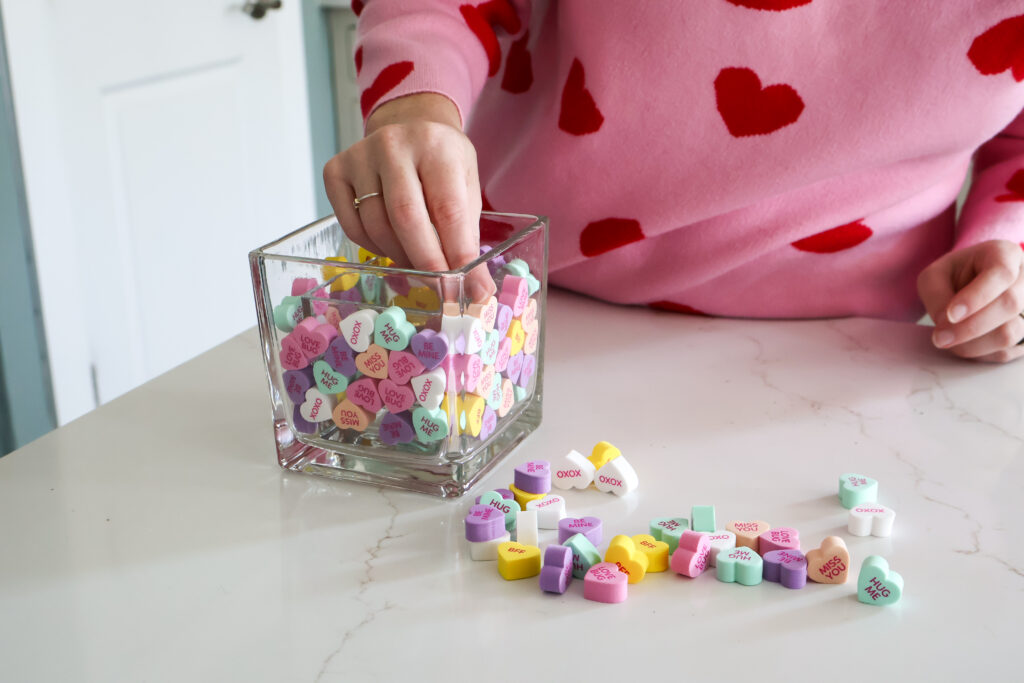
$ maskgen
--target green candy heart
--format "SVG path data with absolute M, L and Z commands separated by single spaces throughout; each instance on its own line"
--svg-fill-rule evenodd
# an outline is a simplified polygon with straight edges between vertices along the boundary
M 527 273 L 524 277 L 527 283 L 528 287 L 528 294 L 531 296 L 535 294 L 539 290 L 541 285 L 539 280 L 531 274 Z
M 601 562 L 602 558 L 600 553 L 590 540 L 586 538 L 583 534 L 578 533 L 566 540 L 562 545 L 568 547 L 572 550 L 573 576 L 582 580 L 593 565 Z
M 528 396 L 529 393 L 527 389 L 514 384 L 513 387 L 513 394 L 516 402 L 524 401 Z
M 715 510 L 714 506 L 693 506 L 691 510 L 692 527 L 694 531 L 712 533 L 716 530 Z
M 381 279 L 373 274 L 365 273 L 360 276 L 359 284 L 360 290 L 363 296 L 364 302 L 369 303 L 376 303 L 379 298 L 381 290 Z
M 724 582 L 733 582 L 749 586 L 757 585 L 762 582 L 763 574 L 763 560 L 755 551 L 745 547 L 737 547 L 727 550 L 720 551 L 716 559 L 718 580 Z
M 860 602 L 867 604 L 881 606 L 891 605 L 899 601 L 902 596 L 904 582 L 902 576 L 898 573 L 889 569 L 888 562 L 881 556 L 872 555 L 867 557 L 863 562 L 858 576 L 857 597 Z
M 496 411 L 500 408 L 502 401 L 502 390 L 501 386 L 502 382 L 502 376 L 496 373 L 493 378 L 492 382 L 492 386 L 486 397 L 486 402 L 489 407 Z
M 491 491 L 481 495 L 478 504 L 493 507 L 505 514 L 505 527 L 507 531 L 512 531 L 516 524 L 517 514 L 521 509 L 514 499 L 505 499 L 498 491 Z
M 524 278 L 531 273 L 528 264 L 522 259 L 516 258 L 506 263 L 503 269 L 507 272 L 518 277 Z
M 486 334 L 484 343 L 479 353 L 481 359 L 484 365 L 493 365 L 497 357 L 498 349 L 501 340 L 499 330 L 493 329 Z
M 408 347 L 411 338 L 416 332 L 415 326 L 408 322 L 404 310 L 396 306 L 390 306 L 377 316 L 374 324 L 375 342 L 379 345 L 391 351 L 400 351 Z
M 660 518 L 652 519 L 649 524 L 649 532 L 656 540 L 668 543 L 670 555 L 677 549 L 682 532 L 689 530 L 690 528 L 688 519 L 680 517 L 674 518 Z
M 852 473 L 844 473 L 839 478 L 839 497 L 841 505 L 848 510 L 856 506 L 865 503 L 877 501 L 878 481 L 865 476 Z
M 295 296 L 287 296 L 282 299 L 280 304 L 274 307 L 273 314 L 275 324 L 281 331 L 288 332 L 293 331 L 298 322 L 302 320 L 302 310 L 300 298 Z
M 348 377 L 336 371 L 325 360 L 319 359 L 313 365 L 313 372 L 315 381 L 318 388 L 325 394 L 331 395 L 343 392 L 347 389 L 349 381 Z
M 419 406 L 413 410 L 413 421 L 417 435 L 417 439 L 423 443 L 430 443 L 442 440 L 448 436 L 449 428 L 447 416 L 444 411 L 439 408 L 432 410 Z

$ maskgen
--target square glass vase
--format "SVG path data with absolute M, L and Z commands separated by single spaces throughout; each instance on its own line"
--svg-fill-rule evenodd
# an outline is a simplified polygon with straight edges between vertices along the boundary
M 394 267 L 389 259 L 371 254 L 349 240 L 334 216 L 326 217 L 251 252 L 249 257 L 260 335 L 269 389 L 278 463 L 287 470 L 422 492 L 443 497 L 461 496 L 538 426 L 541 420 L 547 274 L 547 218 L 485 212 L 480 219 L 481 255 L 457 271 L 426 272 Z

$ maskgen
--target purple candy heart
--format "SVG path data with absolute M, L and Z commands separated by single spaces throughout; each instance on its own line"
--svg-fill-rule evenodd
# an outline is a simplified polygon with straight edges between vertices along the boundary
M 800 550 L 786 549 L 767 552 L 763 558 L 763 580 L 777 582 L 790 589 L 797 589 L 802 588 L 806 585 L 807 577 L 807 560 Z
M 325 361 L 331 366 L 333 370 L 350 378 L 356 375 L 358 371 L 355 362 L 355 358 L 357 353 L 350 348 L 342 336 L 338 335 L 331 341 L 326 350 L 324 356 Z
M 443 362 L 449 351 L 449 340 L 446 334 L 429 329 L 424 329 L 413 336 L 410 345 L 413 353 L 424 366 L 426 372 L 435 368 Z
M 381 421 L 379 427 L 379 435 L 381 442 L 388 445 L 392 445 L 412 442 L 415 437 L 415 431 L 412 421 L 411 412 L 406 411 L 396 414 L 388 413 Z
M 489 405 L 485 407 L 479 438 L 481 441 L 485 440 L 495 431 L 497 420 L 497 414 Z
M 516 487 L 525 492 L 536 494 L 545 494 L 551 490 L 551 476 L 550 463 L 544 460 L 528 461 L 516 467 L 514 471 L 514 483 Z
M 514 498 L 514 494 L 510 490 L 502 488 L 494 489 L 492 491 L 499 493 L 503 499 L 510 499 Z M 476 503 L 479 504 L 482 496 L 477 496 L 475 500 Z
M 506 263 L 506 258 L 503 254 L 494 257 L 487 262 L 488 269 L 492 275 L 496 274 Z M 492 250 L 491 246 L 482 245 L 480 248 L 480 255 L 486 254 Z
M 550 545 L 545 549 L 544 558 L 544 566 L 541 572 L 539 581 L 541 590 L 563 594 L 572 578 L 573 561 L 572 549 L 567 546 L 559 545 Z
M 465 535 L 467 540 L 473 542 L 487 541 L 502 536 L 505 532 L 505 515 L 494 507 L 482 505 L 473 505 L 465 519 Z
M 334 291 L 330 293 L 329 298 L 340 301 L 356 303 L 362 303 L 362 297 L 358 287 L 353 287 L 343 291 Z
M 512 308 L 504 304 L 498 304 L 496 316 L 495 329 L 497 329 L 501 338 L 506 336 L 513 317 L 513 313 Z
M 313 367 L 309 366 L 300 370 L 288 370 L 283 373 L 283 379 L 286 391 L 293 404 L 299 405 L 304 401 L 306 392 L 314 383 Z
M 527 388 L 532 377 L 536 370 L 536 357 L 532 355 L 526 355 L 523 359 L 521 368 L 518 379 L 515 383 L 522 388 Z
M 524 354 L 521 352 L 510 358 L 507 363 L 505 370 L 506 377 L 514 383 L 518 381 L 523 366 Z
M 385 283 L 399 296 L 406 296 L 409 294 L 411 287 L 409 280 L 405 276 L 397 275 L 388 275 L 384 277 Z
M 602 540 L 602 524 L 599 518 L 589 516 L 580 518 L 565 518 L 559 521 L 558 532 L 559 544 L 564 544 L 564 542 L 577 533 L 581 533 L 595 546 L 599 546 Z
M 296 404 L 293 411 L 293 424 L 296 431 L 301 433 L 310 434 L 316 433 L 320 427 L 317 423 L 310 422 L 303 418 L 300 411 L 300 405 Z

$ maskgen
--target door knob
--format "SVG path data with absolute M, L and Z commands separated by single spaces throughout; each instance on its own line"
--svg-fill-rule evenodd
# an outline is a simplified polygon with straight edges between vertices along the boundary
M 241 10 L 255 19 L 262 19 L 266 14 L 268 10 L 276 9 L 280 9 L 282 5 L 281 0 L 257 0 L 246 2 Z

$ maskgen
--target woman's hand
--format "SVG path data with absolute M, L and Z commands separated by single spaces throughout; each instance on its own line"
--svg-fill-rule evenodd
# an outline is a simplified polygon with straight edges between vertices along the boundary
M 991 240 L 947 254 L 924 269 L 917 280 L 919 295 L 936 326 L 932 338 L 934 345 L 960 357 L 981 361 L 1002 363 L 1012 361 L 1024 355 L 1024 346 L 1018 345 L 1024 338 L 1024 318 L 1020 315 L 1024 307 L 1024 252 L 1019 244 L 1003 240 Z
M 367 121 L 367 136 L 330 160 L 323 169 L 326 193 L 348 238 L 374 253 L 391 257 L 399 267 L 411 267 L 429 272 L 457 269 L 479 256 L 479 222 L 481 199 L 475 148 L 462 131 L 458 110 L 448 98 L 427 92 L 403 97 L 380 106 Z M 493 282 L 483 276 L 469 277 L 469 297 L 480 301 L 494 291 Z M 354 199 L 376 191 L 381 195 L 363 200 L 358 210 L 353 205 Z

